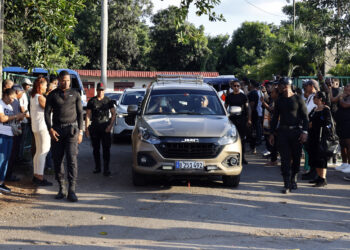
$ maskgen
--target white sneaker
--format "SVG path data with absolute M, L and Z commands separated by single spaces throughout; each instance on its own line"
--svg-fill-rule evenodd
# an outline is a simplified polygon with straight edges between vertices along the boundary
M 346 168 L 341 170 L 343 173 L 350 173 L 350 163 L 349 165 L 348 163 Z
M 335 170 L 340 171 L 344 170 L 344 169 L 348 168 L 349 164 L 345 163 L 343 163 L 339 166 L 335 167 Z

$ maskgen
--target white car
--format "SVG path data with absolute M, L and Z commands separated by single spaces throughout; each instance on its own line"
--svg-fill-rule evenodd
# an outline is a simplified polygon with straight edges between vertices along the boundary
M 135 115 L 128 115 L 127 111 L 128 105 L 139 105 L 142 101 L 145 94 L 146 89 L 142 88 L 129 88 L 124 91 L 117 104 L 116 113 L 117 117 L 113 131 L 113 137 L 115 141 L 119 137 L 127 136 L 131 136 L 131 134 L 135 124 Z

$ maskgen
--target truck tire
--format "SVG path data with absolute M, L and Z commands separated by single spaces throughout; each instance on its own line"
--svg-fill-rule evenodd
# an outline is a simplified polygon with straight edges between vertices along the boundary
M 148 183 L 147 182 L 146 176 L 138 173 L 133 170 L 132 171 L 132 181 L 134 186 L 144 186 Z
M 228 187 L 238 187 L 240 180 L 240 175 L 236 175 L 238 176 L 222 176 L 223 184 Z

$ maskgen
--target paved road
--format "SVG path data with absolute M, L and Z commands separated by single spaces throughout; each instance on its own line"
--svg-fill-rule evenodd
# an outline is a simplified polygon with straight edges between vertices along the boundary
M 239 189 L 224 188 L 219 180 L 201 181 L 192 181 L 189 188 L 187 182 L 176 181 L 169 185 L 161 181 L 146 187 L 134 187 L 131 182 L 131 147 L 129 143 L 114 144 L 112 148 L 112 178 L 92 174 L 93 166 L 92 152 L 87 140 L 80 147 L 79 161 L 80 165 L 78 194 L 80 201 L 73 204 L 66 201 L 58 201 L 53 199 L 57 186 L 39 189 L 38 199 L 25 206 L 20 204 L 10 209 L 2 208 L 3 216 L 0 217 L 0 249 L 133 249 L 137 248 L 144 249 L 350 249 L 350 185 L 342 179 L 342 174 L 331 169 L 329 173 L 329 187 L 319 189 L 313 188 L 307 183 L 300 183 L 297 192 L 286 196 L 279 193 L 282 185 L 278 167 L 265 167 L 262 160 L 256 156 L 248 157 L 250 164 L 244 168 Z

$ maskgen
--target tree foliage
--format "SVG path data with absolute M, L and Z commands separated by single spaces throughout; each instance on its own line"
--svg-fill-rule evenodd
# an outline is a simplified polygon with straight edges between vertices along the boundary
M 190 71 L 194 70 L 196 71 L 205 69 L 205 57 L 212 52 L 208 49 L 208 40 L 204 34 L 204 26 L 197 28 L 192 24 L 186 22 L 184 25 L 177 28 L 174 21 L 177 17 L 177 14 L 179 10 L 177 7 L 172 6 L 164 10 L 161 10 L 152 17 L 153 26 L 151 28 L 150 35 L 153 45 L 151 56 L 151 63 L 153 67 L 158 70 L 186 70 Z M 190 35 L 185 41 L 179 41 L 177 34 L 180 32 L 184 32 Z
M 15 52 L 19 45 L 22 44 L 20 47 L 25 50 L 26 60 L 22 60 L 19 56 L 17 60 L 12 60 L 11 62 L 28 68 L 39 67 L 53 69 L 60 67 L 70 66 L 72 60 L 80 65 L 86 62 L 86 58 L 79 56 L 79 50 L 68 38 L 77 22 L 75 15 L 76 12 L 84 7 L 84 0 L 68 1 L 70 0 L 49 0 L 45 1 L 39 0 L 14 0 L 10 1 L 5 1 L 5 37 L 10 38 L 17 34 L 20 34 L 20 40 L 18 44 L 14 44 L 13 42 L 6 39 L 5 43 L 10 54 Z
M 143 19 L 151 14 L 153 3 L 149 0 L 110 0 L 108 7 L 108 21 L 109 25 L 108 38 L 108 68 L 113 69 L 147 69 L 146 60 L 145 60 L 150 50 L 148 26 L 144 24 Z M 101 22 L 101 5 L 100 1 L 88 0 L 86 3 L 87 7 L 79 13 L 77 17 L 79 22 L 74 31 L 73 40 L 81 49 L 82 54 L 88 57 L 91 61 L 84 67 L 91 69 L 100 69 L 101 44 L 100 40 L 101 36 L 101 32 L 100 28 Z
M 220 73 L 229 74 L 235 73 L 241 74 L 240 70 L 246 65 L 252 65 L 256 63 L 258 59 L 265 55 L 268 50 L 271 46 L 271 43 L 274 38 L 274 34 L 270 32 L 272 27 L 264 23 L 258 22 L 245 22 L 233 33 L 231 41 L 228 46 L 225 57 L 220 67 Z

